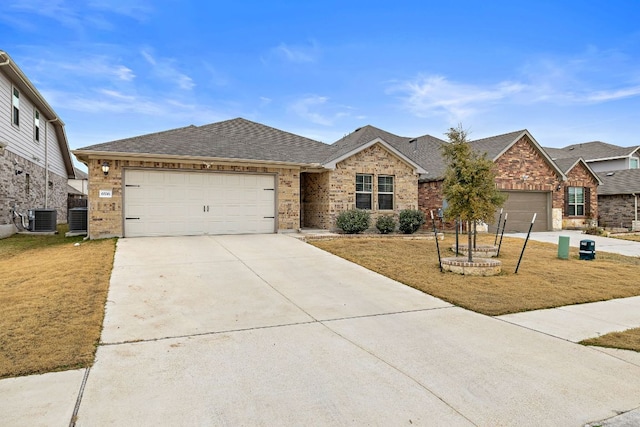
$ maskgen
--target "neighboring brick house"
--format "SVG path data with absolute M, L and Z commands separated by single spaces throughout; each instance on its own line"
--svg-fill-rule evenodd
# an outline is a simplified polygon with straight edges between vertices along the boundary
M 368 137 L 365 130 L 358 131 L 332 145 L 326 144 L 239 118 L 197 127 L 193 126 L 90 146 L 74 151 L 79 160 L 87 164 L 89 175 L 89 206 L 88 233 L 90 237 L 223 234 L 295 231 L 302 227 L 335 228 L 335 216 L 341 211 L 358 206 L 371 208 L 374 217 L 380 213 L 396 215 L 399 210 L 418 207 L 417 185 L 418 177 L 424 170 L 384 139 Z
M 635 231 L 640 231 L 638 198 L 640 195 L 640 169 L 628 169 L 626 170 L 611 171 L 598 174 L 603 184 L 598 189 L 598 193 L 599 213 L 598 217 L 599 225 L 603 227 L 620 228 L 626 228 Z
M 592 212 L 597 210 L 597 202 L 596 198 L 598 179 L 583 161 L 564 170 L 552 160 L 527 130 L 523 130 L 469 142 L 471 146 L 478 154 L 486 154 L 496 165 L 496 186 L 508 195 L 503 211 L 509 214 L 506 226 L 508 232 L 528 231 L 534 212 L 536 216 L 533 231 L 557 230 L 566 227 L 583 226 L 582 222 L 590 216 L 585 213 L 583 206 L 579 206 L 576 214 L 576 202 L 569 203 L 569 191 L 574 194 L 583 190 L 568 189 L 572 186 L 580 186 L 592 195 L 592 203 L 588 206 Z M 420 178 L 419 190 L 420 206 L 426 211 L 435 210 L 447 205 L 442 198 L 442 188 L 445 164 L 440 151 L 427 145 L 426 151 L 432 153 L 430 173 Z M 496 224 L 487 224 L 494 229 Z
M 39 208 L 56 209 L 58 222 L 65 222 L 67 209 L 67 180 L 75 177 L 74 170 L 63 124 L 59 117 L 7 53 L 0 51 L 0 237 L 5 237 L 16 232 L 12 215 L 13 208 L 26 213 L 26 209 Z

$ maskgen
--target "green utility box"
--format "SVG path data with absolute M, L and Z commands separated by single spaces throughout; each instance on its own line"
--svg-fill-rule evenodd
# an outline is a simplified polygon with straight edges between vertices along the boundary
M 569 259 L 569 253 L 570 237 L 568 236 L 559 236 L 558 249 L 558 258 L 561 259 Z

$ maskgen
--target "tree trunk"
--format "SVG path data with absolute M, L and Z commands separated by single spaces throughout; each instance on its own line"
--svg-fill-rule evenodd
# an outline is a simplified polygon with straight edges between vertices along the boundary
M 475 220 L 473 223 L 473 245 L 474 251 L 477 247 L 477 223 Z
M 472 242 L 472 233 L 473 235 L 471 221 L 468 221 L 468 228 L 467 226 L 468 232 L 468 262 L 471 263 L 473 262 L 473 258 L 472 251 L 473 253 Z

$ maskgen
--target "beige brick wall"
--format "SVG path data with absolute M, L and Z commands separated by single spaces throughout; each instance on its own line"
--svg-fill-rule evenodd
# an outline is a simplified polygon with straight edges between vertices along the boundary
M 307 228 L 326 229 L 330 228 L 331 221 L 329 214 L 330 199 L 329 194 L 330 178 L 331 172 L 325 172 L 321 173 L 302 173 L 301 178 L 302 208 L 302 216 L 303 222 L 302 226 Z
M 123 236 L 122 170 L 126 168 L 145 168 L 190 171 L 198 171 L 202 170 L 226 172 L 261 173 L 277 173 L 277 183 L 278 187 L 277 198 L 278 230 L 286 231 L 300 229 L 300 173 L 298 168 L 291 168 L 214 164 L 208 168 L 202 163 L 155 162 L 132 160 L 93 159 L 88 163 L 89 183 L 89 235 L 91 239 L 119 236 Z M 100 189 L 112 189 L 112 198 L 98 198 Z M 101 169 L 102 162 L 106 160 L 111 164 L 109 174 L 105 177 Z
M 309 212 L 305 208 L 305 219 L 311 215 L 313 226 L 326 229 L 335 229 L 337 216 L 340 212 L 355 208 L 355 185 L 356 173 L 373 174 L 373 200 L 371 214 L 373 228 L 378 215 L 397 215 L 402 209 L 417 209 L 418 203 L 418 177 L 413 168 L 388 151 L 381 144 L 376 144 L 338 163 L 335 170 L 324 174 L 311 182 L 304 190 L 318 195 L 309 199 L 318 201 L 317 210 Z M 377 178 L 380 174 L 394 176 L 394 208 L 391 212 L 387 210 L 379 211 L 377 207 L 378 200 L 377 193 Z M 325 197 L 319 194 L 324 191 Z

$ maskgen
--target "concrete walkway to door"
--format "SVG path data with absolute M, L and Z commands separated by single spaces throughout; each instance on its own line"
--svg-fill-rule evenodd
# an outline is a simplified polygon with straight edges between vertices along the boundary
M 605 419 L 640 407 L 640 366 L 599 351 L 451 305 L 284 235 L 122 239 L 118 242 L 102 338 L 94 365 L 86 374 L 77 398 L 77 426 L 128 425 L 497 425 L 553 425 L 574 426 Z

